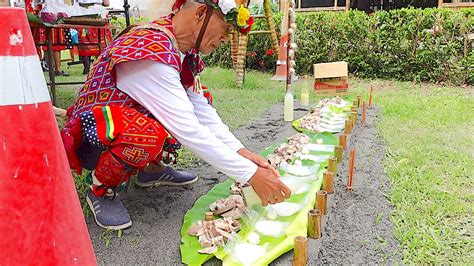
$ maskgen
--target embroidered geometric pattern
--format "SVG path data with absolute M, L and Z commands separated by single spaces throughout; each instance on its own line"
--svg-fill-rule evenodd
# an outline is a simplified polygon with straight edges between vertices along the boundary
M 161 124 L 155 120 L 145 116 L 134 109 L 114 106 L 110 107 L 111 119 L 118 127 L 114 130 L 113 137 L 114 140 L 107 145 L 108 149 L 101 154 L 95 170 L 95 175 L 98 181 L 108 187 L 118 186 L 122 183 L 127 181 L 130 176 L 146 166 L 153 161 L 160 161 L 162 152 L 165 142 L 171 138 L 171 137 Z M 105 119 L 97 119 L 99 111 L 106 108 L 96 108 L 93 115 L 96 119 L 99 138 L 103 142 L 104 129 Z
M 151 60 L 169 65 L 180 72 L 181 82 L 185 89 L 193 85 L 195 75 L 203 70 L 204 64 L 195 51 L 187 52 L 182 65 L 179 52 L 167 34 L 157 29 L 153 24 L 164 28 L 173 35 L 173 28 L 170 16 L 155 20 L 149 28 L 143 27 L 132 29 L 115 39 L 102 53 L 94 63 L 73 107 L 68 110 L 68 120 L 63 131 L 63 135 L 70 135 L 73 140 L 86 139 L 92 146 L 99 146 L 105 150 L 99 158 L 95 171 L 96 179 L 108 188 L 117 186 L 127 181 L 129 177 L 139 169 L 143 168 L 150 162 L 155 160 L 159 162 L 165 152 L 163 160 L 168 163 L 176 161 L 177 154 L 176 150 L 180 147 L 180 143 L 172 137 L 158 121 L 154 119 L 144 107 L 116 87 L 115 65 L 129 61 Z M 75 120 L 80 117 L 81 130 L 75 130 Z M 76 149 L 73 144 L 69 149 Z M 75 150 L 67 152 L 74 154 Z
M 117 64 L 129 61 L 144 60 L 152 60 L 169 65 L 181 72 L 181 63 L 179 53 L 168 36 L 163 32 L 154 29 L 140 28 L 142 29 L 131 30 L 116 39 L 106 48 L 93 65 L 85 83 L 80 91 L 73 110 L 71 119 L 75 117 L 82 112 L 89 111 L 98 106 L 121 106 L 133 108 L 145 114 L 149 113 L 148 111 L 126 94 L 116 88 L 114 68 Z M 172 33 L 172 26 L 170 16 L 151 23 L 167 28 Z

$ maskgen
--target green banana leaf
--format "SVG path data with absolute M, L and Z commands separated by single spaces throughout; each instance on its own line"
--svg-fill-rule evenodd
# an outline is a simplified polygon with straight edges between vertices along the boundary
M 314 131 L 313 131 L 303 128 L 300 126 L 301 120 L 302 118 L 295 120 L 292 122 L 292 126 L 298 131 L 304 133 L 308 135 L 312 133 L 312 134 L 319 133 Z M 323 117 L 329 120 L 332 120 L 333 117 L 335 117 L 330 115 L 332 114 L 327 112 L 323 114 Z M 346 111 L 342 111 L 342 108 L 341 108 L 333 107 L 339 111 L 336 112 L 335 110 L 334 113 L 342 113 L 346 114 L 346 118 L 348 116 L 348 112 Z M 339 131 L 337 132 L 339 132 L 343 130 L 343 128 Z M 333 105 L 329 108 L 332 109 Z M 350 107 L 349 105 L 349 109 L 350 111 Z M 328 133 L 330 133 L 329 131 Z
M 313 183 L 308 191 L 302 195 L 296 195 L 300 198 L 308 197 L 309 199 L 305 205 L 294 215 L 287 217 L 278 217 L 277 221 L 286 222 L 290 222 L 285 231 L 284 237 L 275 238 L 271 237 L 262 237 L 259 245 L 266 246 L 265 255 L 260 258 L 251 265 L 267 265 L 283 254 L 294 248 L 294 236 L 307 236 L 307 213 L 314 207 L 316 195 L 316 192 L 321 188 L 323 171 L 321 169 L 318 174 L 318 179 Z M 239 266 L 243 264 L 236 261 L 234 257 L 230 255 L 225 257 L 223 261 L 223 266 Z M 298 202 L 297 199 L 292 197 L 287 201 L 291 202 L 293 201 Z
M 209 192 L 198 199 L 190 210 L 185 214 L 181 231 L 182 242 L 180 248 L 183 263 L 190 265 L 200 265 L 214 256 L 222 260 L 227 265 L 238 265 L 224 250 L 221 246 L 215 254 L 201 254 L 197 251 L 202 249 L 196 236 L 191 236 L 187 233 L 188 229 L 193 223 L 204 219 L 204 214 L 208 209 L 209 205 L 219 199 L 225 198 L 230 195 L 230 188 L 233 182 L 231 179 L 225 181 L 214 186 Z M 268 249 L 264 257 L 260 258 L 257 265 L 266 264 L 293 248 L 293 238 L 297 235 L 306 235 L 307 220 L 306 216 L 308 211 L 314 204 L 315 192 L 320 189 L 322 182 L 322 171 L 327 165 L 327 161 L 319 165 L 318 179 L 313 182 L 308 192 L 298 195 L 294 195 L 287 201 L 292 202 L 301 202 L 304 198 L 308 196 L 308 203 L 297 213 L 289 217 L 278 217 L 279 221 L 290 223 L 286 230 L 285 237 L 277 238 L 263 237 L 261 239 L 263 243 L 269 243 Z M 337 145 L 338 141 L 336 137 L 330 133 L 307 133 L 315 144 L 317 139 L 322 139 L 324 144 L 328 144 Z M 253 229 L 252 224 L 245 221 L 241 221 L 242 227 L 238 234 L 240 238 L 245 240 L 247 236 Z M 278 144 L 274 144 L 260 153 L 261 156 L 265 157 L 273 151 Z M 266 211 L 262 206 L 255 210 L 257 214 L 261 216 L 265 215 Z M 326 152 L 312 152 L 312 154 L 319 155 L 329 154 Z M 314 162 L 304 160 L 303 164 L 308 165 Z M 279 169 L 280 172 L 283 176 L 285 172 Z

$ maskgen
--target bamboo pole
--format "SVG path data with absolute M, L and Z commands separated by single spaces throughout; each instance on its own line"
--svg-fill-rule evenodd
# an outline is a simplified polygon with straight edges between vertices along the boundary
M 315 209 L 319 210 L 324 215 L 328 214 L 327 213 L 327 192 L 323 190 L 319 190 L 316 194 L 316 202 Z
M 347 142 L 347 135 L 345 133 L 341 133 L 343 134 L 339 135 L 339 145 L 342 145 L 344 150 L 345 148 L 346 150 Z
M 362 96 L 358 95 L 357 97 L 358 103 L 357 107 L 359 107 L 360 109 L 362 102 Z
M 246 59 L 246 53 L 247 49 L 248 37 L 246 34 L 239 34 L 238 41 L 238 51 L 235 70 L 236 72 L 236 80 L 238 85 L 240 86 L 243 84 L 244 80 L 244 75 Z
M 362 125 L 365 125 L 366 121 L 366 113 L 367 105 L 365 101 L 364 100 L 362 107 Z
M 346 121 L 345 119 L 345 125 L 344 132 L 347 136 L 348 135 L 351 133 L 352 127 L 352 121 L 349 117 Z
M 353 179 L 354 172 L 355 154 L 355 149 L 352 149 L 350 153 L 349 164 L 349 170 L 348 181 L 346 190 L 348 191 L 352 191 Z
M 335 155 L 337 159 L 337 161 L 338 163 L 342 161 L 343 154 L 343 150 L 344 150 L 342 145 L 337 145 L 335 149 Z
M 351 112 L 352 122 L 352 126 L 355 126 L 357 122 L 358 113 L 354 111 Z
M 326 191 L 329 194 L 335 193 L 334 192 L 333 175 L 333 174 L 334 173 L 327 170 L 323 172 L 323 184 L 322 189 Z
M 308 211 L 308 236 L 311 238 L 316 239 L 320 239 L 322 236 L 321 224 L 321 220 L 322 212 L 319 210 L 315 209 Z
M 332 172 L 333 172 L 334 176 L 337 172 L 337 157 L 333 156 L 328 159 L 328 167 L 327 169 Z
M 273 15 L 271 9 L 270 0 L 264 0 L 263 7 L 264 5 L 264 10 L 268 26 L 269 29 L 272 42 L 272 45 L 275 52 L 276 54 L 279 50 L 279 46 L 278 37 L 276 32 L 276 28 L 273 19 Z
M 302 266 L 306 265 L 307 261 L 307 238 L 304 236 L 296 236 L 294 239 L 294 248 L 293 261 L 292 265 L 295 266 Z

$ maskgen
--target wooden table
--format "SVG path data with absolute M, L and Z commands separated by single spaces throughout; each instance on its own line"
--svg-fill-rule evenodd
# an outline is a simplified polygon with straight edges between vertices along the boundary
M 99 50 L 99 55 L 101 52 L 101 44 L 102 38 L 106 37 L 101 35 L 101 30 L 109 30 L 118 29 L 121 27 L 107 25 L 105 26 L 77 25 L 79 24 L 59 24 L 49 25 L 41 24 L 30 22 L 30 28 L 41 28 L 45 29 L 46 33 L 46 42 L 39 42 L 34 44 L 38 47 L 45 45 L 47 46 L 47 53 L 49 73 L 49 82 L 46 84 L 50 87 L 50 91 L 53 105 L 56 105 L 56 85 L 76 85 L 85 83 L 83 82 L 56 82 L 54 72 L 54 60 L 52 54 L 52 49 L 53 45 L 70 46 L 97 46 Z M 57 29 L 98 29 L 98 43 L 91 43 L 83 44 L 79 43 L 75 44 L 57 43 L 52 43 L 52 30 L 56 28 Z

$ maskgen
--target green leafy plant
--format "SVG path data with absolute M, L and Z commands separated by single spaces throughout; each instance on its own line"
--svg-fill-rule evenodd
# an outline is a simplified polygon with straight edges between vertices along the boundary
M 319 62 L 348 61 L 350 72 L 359 77 L 393 79 L 409 81 L 447 83 L 456 84 L 473 84 L 473 52 L 467 33 L 474 32 L 474 9 L 455 11 L 448 9 L 419 9 L 409 8 L 389 11 L 380 11 L 369 15 L 360 11 L 352 11 L 344 13 L 334 12 L 297 13 L 297 33 L 296 70 L 299 75 L 312 74 L 312 65 Z M 277 52 L 276 50 L 270 58 L 267 53 L 272 44 L 267 34 L 250 35 L 247 52 L 247 68 L 274 72 Z M 230 46 L 226 44 L 205 58 L 207 64 L 227 67 L 231 67 Z M 253 30 L 266 30 L 265 20 L 257 20 Z M 275 24 L 280 26 L 281 14 L 275 16 Z

